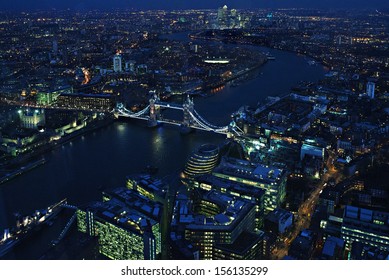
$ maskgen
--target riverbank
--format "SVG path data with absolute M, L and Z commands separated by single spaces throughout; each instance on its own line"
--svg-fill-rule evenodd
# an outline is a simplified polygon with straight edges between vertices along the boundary
M 11 180 L 17 176 L 21 175 L 39 166 L 44 164 L 47 161 L 43 158 L 42 158 L 38 160 L 30 163 L 17 169 L 18 170 L 13 171 L 10 173 L 8 173 L 0 178 L 0 185 L 9 181 L 10 180 Z
M 58 140 L 49 143 L 32 152 L 26 154 L 20 155 L 13 159 L 7 161 L 7 166 L 3 167 L 6 169 L 12 165 L 12 169 L 7 171 L 3 171 L 3 173 L 7 173 L 0 178 L 0 185 L 5 183 L 37 167 L 46 163 L 46 159 L 43 158 L 37 159 L 57 147 L 67 143 L 74 139 L 100 129 L 113 123 L 114 121 L 113 117 L 107 117 L 104 119 L 95 121 L 84 128 L 62 137 Z
M 329 69 L 331 69 L 331 65 L 319 57 L 309 53 L 298 51 L 300 50 L 295 50 L 288 48 L 282 48 L 268 44 L 267 45 L 265 41 L 261 43 L 261 41 L 250 41 L 249 38 L 251 37 L 247 37 L 247 40 L 242 40 L 240 41 L 233 38 L 223 37 L 212 37 L 200 35 L 200 33 L 196 33 L 198 34 L 190 34 L 188 35 L 190 39 L 195 40 L 203 40 L 223 43 L 234 44 L 253 46 L 258 46 L 280 51 L 293 53 L 294 54 L 301 55 L 309 59 L 313 60 L 317 63 L 321 64 Z
M 207 86 L 202 90 L 209 91 L 207 90 L 211 90 L 212 92 L 213 89 L 222 87 L 228 84 L 229 83 L 234 81 L 246 75 L 248 75 L 252 73 L 254 71 L 258 69 L 265 64 L 268 60 L 265 56 L 263 59 L 263 61 L 259 62 L 253 66 L 239 71 L 237 73 L 230 77 L 223 80 L 218 83 Z

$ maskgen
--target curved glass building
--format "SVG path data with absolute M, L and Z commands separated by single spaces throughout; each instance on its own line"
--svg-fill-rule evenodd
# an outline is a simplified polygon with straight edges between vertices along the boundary
M 189 179 L 197 176 L 211 173 L 218 163 L 219 157 L 219 147 L 215 145 L 211 144 L 204 144 L 197 150 L 193 153 L 187 162 L 185 168 L 184 172 L 184 176 Z

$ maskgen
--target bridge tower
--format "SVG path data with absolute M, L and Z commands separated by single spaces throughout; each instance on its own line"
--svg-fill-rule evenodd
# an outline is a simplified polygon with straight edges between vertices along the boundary
M 188 95 L 183 105 L 183 121 L 181 127 L 182 131 L 185 132 L 190 132 L 192 128 L 191 127 L 193 124 L 193 119 L 192 117 L 194 109 L 194 104 L 193 99 L 190 98 L 189 95 Z
M 150 103 L 150 110 L 149 121 L 149 125 L 150 127 L 154 127 L 158 125 L 158 120 L 160 117 L 160 107 L 157 103 L 159 99 L 157 95 L 155 93 L 152 98 L 151 97 L 149 101 Z

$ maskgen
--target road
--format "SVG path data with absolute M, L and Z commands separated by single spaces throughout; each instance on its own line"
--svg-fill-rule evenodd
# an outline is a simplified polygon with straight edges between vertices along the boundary
M 335 169 L 333 165 L 333 161 L 335 157 L 335 153 L 331 153 L 327 161 L 327 165 L 328 171 L 323 175 L 321 179 L 318 183 L 316 188 L 311 192 L 309 196 L 300 206 L 296 215 L 294 223 L 294 227 L 290 233 L 284 238 L 283 242 L 278 242 L 278 243 L 272 253 L 272 259 L 283 259 L 288 253 L 290 245 L 294 239 L 298 236 L 301 231 L 310 227 L 311 219 L 319 199 L 321 193 L 327 185 L 327 181 L 331 178 L 335 180 L 336 184 L 342 180 L 342 175 Z

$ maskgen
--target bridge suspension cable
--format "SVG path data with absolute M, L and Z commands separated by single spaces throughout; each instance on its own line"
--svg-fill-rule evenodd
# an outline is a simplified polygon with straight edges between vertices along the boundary
M 203 118 L 194 110 L 192 114 L 192 112 L 189 112 L 193 120 L 202 128 L 208 131 L 213 131 L 219 133 L 224 133 L 228 132 L 228 126 L 222 127 L 218 127 L 214 125 L 212 125 Z
M 195 119 L 199 120 L 201 122 L 206 126 L 213 130 L 228 130 L 228 126 L 221 127 L 211 124 L 206 120 L 195 110 L 193 110 L 193 114 L 190 115 Z
M 208 131 L 212 131 L 218 133 L 222 133 L 226 134 L 230 130 L 230 126 L 225 126 L 221 127 L 214 125 L 210 123 L 201 116 L 197 111 L 193 109 L 193 111 L 188 110 L 190 117 L 196 125 L 198 129 L 202 129 Z M 120 103 L 117 107 L 116 111 L 123 116 L 132 118 L 147 117 L 145 114 L 149 112 L 151 105 L 149 105 L 140 111 L 135 113 L 127 109 L 124 105 Z M 173 109 L 185 110 L 183 107 L 176 104 L 162 103 L 160 104 L 156 103 L 156 105 Z M 235 127 L 231 126 L 232 131 L 239 135 L 244 133 L 238 128 L 240 127 Z M 161 119 L 162 121 L 169 122 L 173 124 L 178 124 L 178 122 L 174 121 Z

